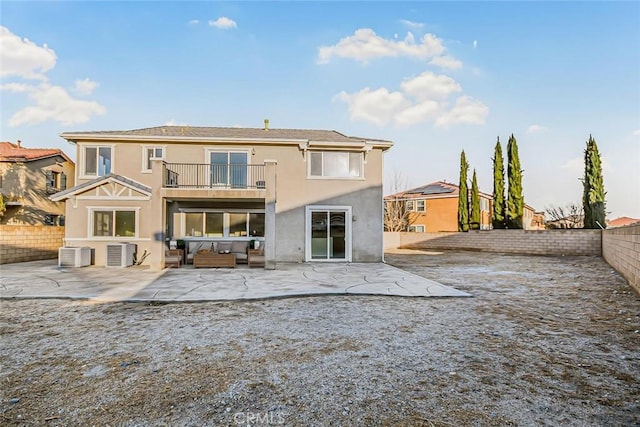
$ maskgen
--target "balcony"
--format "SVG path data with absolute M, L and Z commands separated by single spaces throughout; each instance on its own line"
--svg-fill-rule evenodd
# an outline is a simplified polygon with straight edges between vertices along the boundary
M 237 164 L 202 164 L 180 163 L 164 163 L 163 174 L 163 187 L 174 189 L 232 189 L 236 190 L 247 189 L 265 189 L 265 165 Z

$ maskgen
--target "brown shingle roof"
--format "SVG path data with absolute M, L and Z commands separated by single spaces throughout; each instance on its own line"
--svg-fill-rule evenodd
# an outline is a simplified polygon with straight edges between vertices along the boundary
M 71 161 L 62 150 L 50 148 L 25 148 L 7 141 L 0 142 L 0 161 L 31 161 L 54 156 L 61 156 L 71 163 Z
M 116 136 L 165 137 L 221 138 L 292 140 L 302 140 L 336 142 L 358 142 L 373 141 L 390 143 L 390 141 L 383 140 L 348 136 L 333 130 L 287 129 L 275 129 L 227 127 L 205 127 L 183 126 L 160 126 L 156 127 L 130 130 L 110 131 L 66 132 L 61 136 L 72 140 L 74 135 Z

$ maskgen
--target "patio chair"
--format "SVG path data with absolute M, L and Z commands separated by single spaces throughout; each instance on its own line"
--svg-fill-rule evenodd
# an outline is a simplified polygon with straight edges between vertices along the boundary
M 165 268 L 172 268 L 170 267 L 180 268 L 183 258 L 183 253 L 181 249 L 166 249 L 165 252 Z

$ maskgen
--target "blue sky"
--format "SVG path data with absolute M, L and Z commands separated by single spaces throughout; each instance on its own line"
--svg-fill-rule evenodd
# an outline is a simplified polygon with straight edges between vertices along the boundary
M 492 192 L 492 152 L 498 136 L 505 146 L 511 132 L 517 137 L 523 169 L 525 201 L 537 209 L 581 202 L 582 151 L 590 134 L 596 139 L 603 157 L 608 217 L 629 216 L 640 218 L 640 2 L 147 2 L 0 2 L 1 140 L 21 140 L 26 147 L 59 147 L 75 158 L 73 147 L 57 136 L 64 131 L 132 129 L 169 124 L 258 127 L 269 117 L 271 127 L 333 129 L 351 135 L 390 139 L 396 143 L 384 159 L 388 190 L 397 171 L 406 187 L 439 180 L 458 181 L 460 151 L 464 149 L 472 168 L 477 169 L 481 191 Z

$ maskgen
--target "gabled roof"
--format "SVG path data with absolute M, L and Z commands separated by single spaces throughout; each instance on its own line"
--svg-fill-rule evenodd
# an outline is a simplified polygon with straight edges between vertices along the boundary
M 9 162 L 19 162 L 32 161 L 50 157 L 59 156 L 63 157 L 67 161 L 73 163 L 69 157 L 60 149 L 48 148 L 27 148 L 23 147 L 19 144 L 14 144 L 5 140 L 4 142 L 0 142 L 0 161 Z
M 284 129 L 249 128 L 231 127 L 205 127 L 183 126 L 160 126 L 148 128 L 129 130 L 107 131 L 63 132 L 60 136 L 70 141 L 85 140 L 104 140 L 108 139 L 123 140 L 153 140 L 192 141 L 196 140 L 205 141 L 212 140 L 279 141 L 300 142 L 304 141 L 342 143 L 367 143 L 388 148 L 394 143 L 386 140 L 348 136 L 334 130 Z
M 457 197 L 459 193 L 459 186 L 455 184 L 443 181 L 437 181 L 425 185 L 400 192 L 386 196 L 385 199 L 413 199 Z M 484 192 L 479 192 L 480 195 L 486 198 L 493 199 L 492 195 Z
M 439 196 L 446 197 L 456 197 L 459 193 L 459 187 L 454 184 L 448 183 L 444 181 L 437 181 L 425 185 L 389 195 L 384 198 L 389 199 L 421 199 L 426 197 L 435 198 Z
M 456 185 L 447 183 L 442 181 L 438 181 L 423 186 L 408 190 L 403 193 L 407 194 L 426 195 L 439 194 L 459 194 L 459 187 Z
M 96 178 L 60 192 L 54 194 L 49 197 L 53 201 L 61 201 L 73 196 L 109 182 L 115 182 L 127 187 L 131 188 L 144 194 L 150 197 L 152 189 L 147 186 L 120 175 L 110 173 L 110 174 Z

